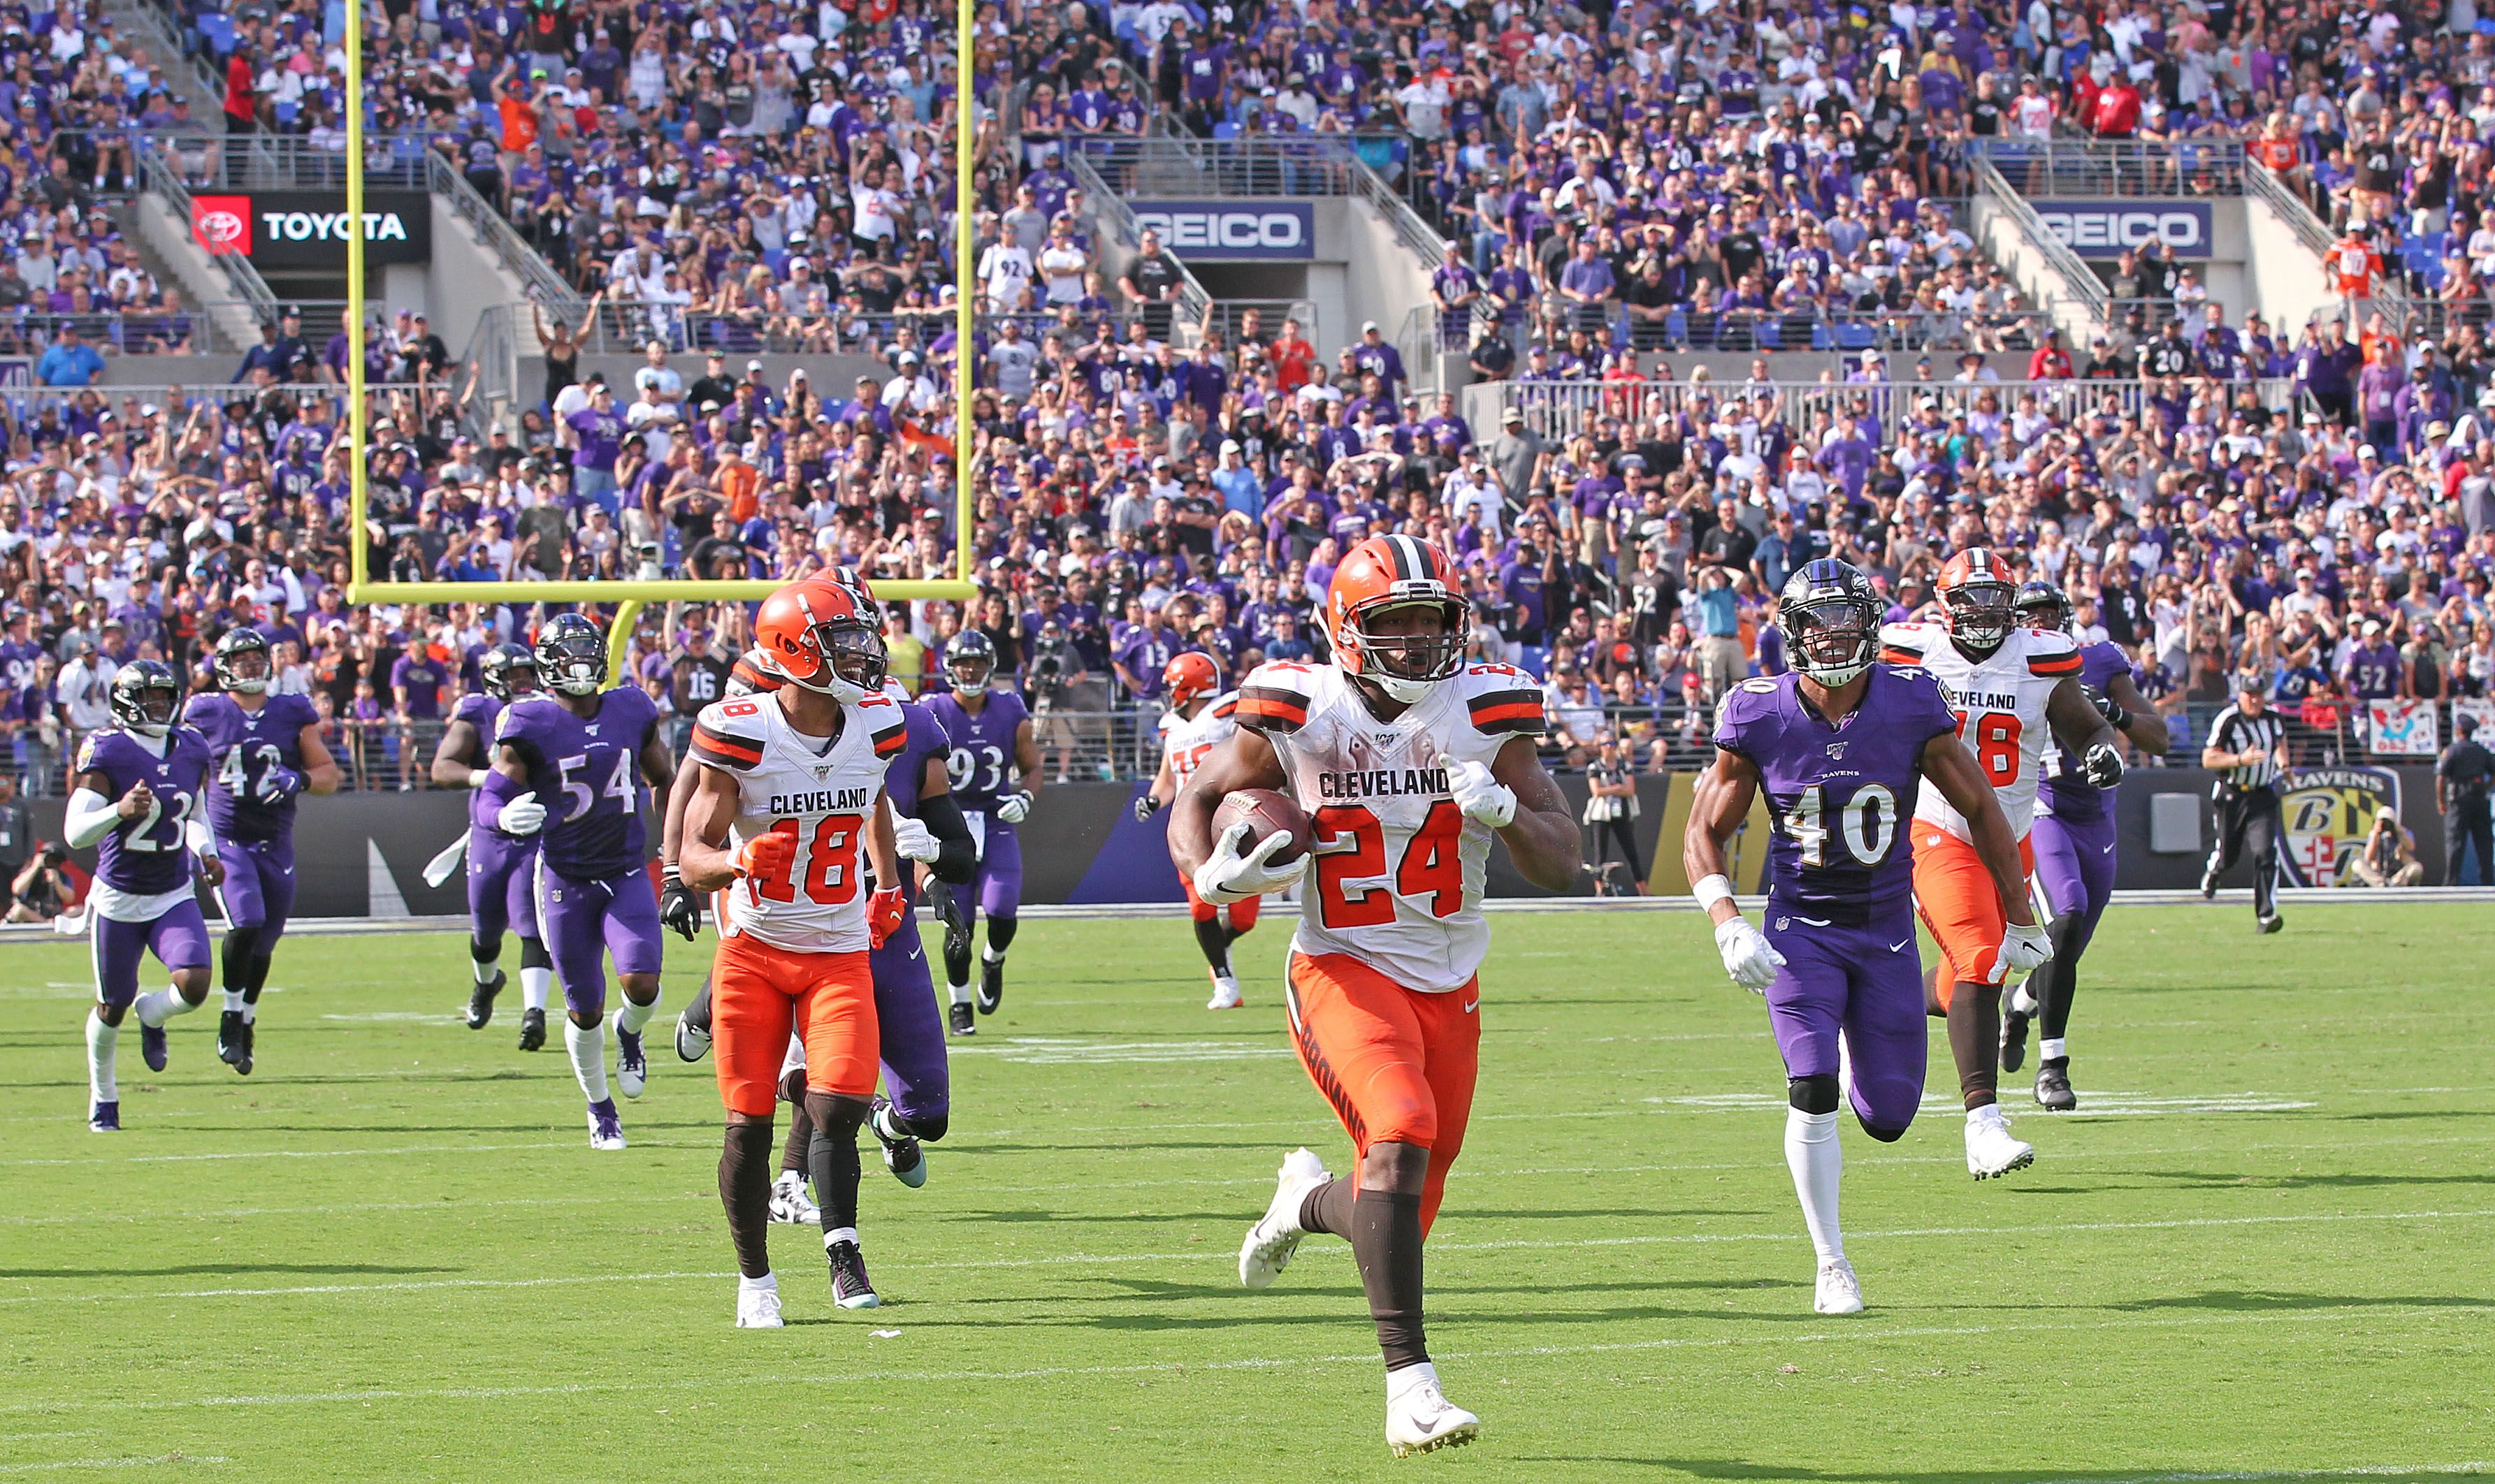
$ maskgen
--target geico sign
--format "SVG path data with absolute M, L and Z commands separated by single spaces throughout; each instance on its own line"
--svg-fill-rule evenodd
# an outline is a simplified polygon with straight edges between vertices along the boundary
M 1159 233 L 1164 245 L 1179 253 L 1239 251 L 1262 254 L 1307 254 L 1312 251 L 1308 215 L 1284 210 L 1235 209 L 1139 210 L 1136 214 L 1142 227 Z
M 260 214 L 262 235 L 271 241 L 345 243 L 348 233 L 348 214 L 291 211 L 264 211 Z M 366 242 L 407 241 L 409 234 L 404 221 L 397 212 L 364 212 L 364 238 Z
M 2045 226 L 2060 242 L 2079 250 L 2135 248 L 2156 239 L 2178 252 L 2202 252 L 2207 248 L 2208 219 L 2206 212 L 2181 208 L 2150 209 L 2114 209 L 2043 210 L 2039 214 Z

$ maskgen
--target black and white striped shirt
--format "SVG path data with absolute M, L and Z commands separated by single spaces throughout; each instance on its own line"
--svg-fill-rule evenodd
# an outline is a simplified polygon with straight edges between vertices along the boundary
M 2285 737 L 2285 721 L 2276 712 L 2265 709 L 2258 715 L 2247 715 L 2232 703 L 2215 717 L 2206 746 L 2225 753 L 2240 753 L 2259 749 L 2259 760 L 2223 771 L 2220 781 L 2236 790 L 2262 789 L 2275 784 L 2281 772 L 2275 756 Z

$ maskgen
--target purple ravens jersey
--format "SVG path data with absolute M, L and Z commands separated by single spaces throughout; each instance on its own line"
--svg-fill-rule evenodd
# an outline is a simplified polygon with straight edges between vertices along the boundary
M 1864 701 L 1842 724 L 1831 725 L 1801 698 L 1797 674 L 1747 680 L 1728 693 L 1719 710 L 1714 744 L 1746 758 L 1758 771 L 1771 811 L 1770 895 L 1778 904 L 1808 911 L 1837 924 L 1860 925 L 1904 911 L 1911 895 L 1912 864 L 1907 832 L 1919 798 L 1921 754 L 1929 739 L 1956 731 L 1956 719 L 1928 672 L 1883 664 L 1873 666 Z
M 902 750 L 888 763 L 884 791 L 896 813 L 916 817 L 920 801 L 919 791 L 928 758 L 947 759 L 949 787 L 949 742 L 944 731 L 924 705 L 904 702 L 900 707 L 906 720 L 906 740 Z M 906 869 L 903 874 L 906 897 L 913 903 L 917 898 L 917 872 Z
M 2110 805 L 2110 793 L 2088 783 L 2080 772 L 2079 760 L 2057 746 L 2046 752 L 2040 780 L 2039 812 L 2070 821 L 2086 821 L 2105 817 Z M 2078 678 L 2082 685 L 2102 694 L 2114 677 L 2123 676 L 2139 680 L 2130 660 L 2119 647 L 2108 641 L 2082 645 L 2079 650 L 2081 666 Z
M 470 767 L 484 768 L 492 766 L 498 722 L 506 708 L 505 703 L 489 695 L 472 692 L 461 697 L 452 712 L 450 720 L 467 722 L 474 727 L 480 741 L 480 755 L 468 759 Z M 472 826 L 480 829 L 492 829 L 499 804 L 481 788 L 471 791 L 469 812 Z
M 991 689 L 980 712 L 973 717 L 951 693 L 936 694 L 924 706 L 940 725 L 949 744 L 947 763 L 949 786 L 962 808 L 968 812 L 992 814 L 1001 798 L 1014 792 L 1013 770 L 1017 730 L 1029 714 L 1020 696 L 1014 692 Z M 991 828 L 1012 828 L 992 821 Z
M 82 745 L 76 771 L 102 774 L 107 781 L 105 796 L 116 802 L 139 781 L 147 782 L 155 800 L 152 807 L 136 818 L 119 822 L 99 843 L 97 877 L 108 886 L 132 895 L 153 895 L 179 890 L 191 881 L 192 864 L 185 838 L 185 824 L 203 801 L 213 764 L 208 742 L 189 727 L 176 725 L 169 734 L 162 758 L 141 742 L 118 730 L 92 734 Z
M 272 802 L 264 797 L 270 772 L 281 767 L 300 774 L 305 767 L 299 742 L 303 729 L 320 723 L 309 696 L 267 694 L 258 711 L 247 711 L 229 694 L 200 694 L 190 699 L 183 720 L 203 737 L 215 761 L 208 797 L 209 818 L 221 840 L 259 841 L 289 837 L 297 805 L 293 792 Z
M 643 867 L 646 836 L 640 815 L 642 788 L 637 759 L 658 719 L 656 703 L 638 687 L 621 686 L 602 692 L 596 714 L 583 718 L 567 710 L 553 695 L 531 695 L 513 702 L 499 717 L 495 741 L 512 747 L 526 766 L 530 787 L 549 814 L 541 833 L 540 858 L 548 869 L 575 880 L 606 879 Z

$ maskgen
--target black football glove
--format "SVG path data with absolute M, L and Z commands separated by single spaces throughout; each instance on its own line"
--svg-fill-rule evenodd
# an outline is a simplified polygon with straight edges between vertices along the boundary
M 1149 791 L 1136 799 L 1132 806 L 1133 818 L 1140 823 L 1148 822 L 1162 806 L 1162 802 L 1155 798 Z
M 2125 731 L 2132 714 L 2108 694 L 2083 687 L 2083 692 L 2105 721 L 2118 731 Z
M 662 869 L 662 883 L 659 900 L 659 919 L 663 926 L 677 931 L 689 942 L 696 939 L 703 925 L 701 896 L 681 881 L 676 866 L 667 866 Z
M 2089 747 L 2081 763 L 2081 773 L 2086 782 L 2099 789 L 2110 789 L 2121 781 L 2125 770 L 2121 755 L 2113 745 L 2102 742 Z

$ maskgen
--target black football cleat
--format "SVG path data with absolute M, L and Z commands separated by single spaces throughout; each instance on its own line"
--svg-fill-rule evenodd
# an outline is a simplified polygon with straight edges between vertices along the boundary
M 486 1027 L 492 1017 L 495 999 L 508 981 L 505 971 L 497 969 L 491 981 L 473 984 L 466 1014 L 466 1026 L 472 1030 L 480 1030 Z
M 256 1021 L 238 1016 L 239 1023 L 235 1040 L 235 1053 L 228 1059 L 238 1075 L 248 1076 L 254 1069 L 254 1049 L 256 1035 Z
M 969 1002 L 953 1002 L 948 1007 L 948 1020 L 951 1033 L 956 1036 L 970 1036 L 975 1034 L 974 1009 Z
M 928 885 L 930 902 L 943 927 L 943 954 L 948 959 L 957 960 L 969 957 L 971 947 L 972 922 L 969 911 L 953 893 L 941 883 L 931 880 Z
M 2200 893 L 2204 900 L 2213 899 L 2218 888 L 2218 872 L 2213 868 L 2204 870 L 2199 884 Z
M 546 1012 L 541 1008 L 524 1009 L 517 1047 L 524 1052 L 535 1052 L 544 1045 L 546 1038 Z
M 979 980 L 975 990 L 977 1012 L 982 1015 L 991 1015 L 1000 1007 L 1004 987 L 1002 962 L 983 959 L 980 966 Z
M 914 1189 L 924 1187 L 928 1177 L 928 1167 L 920 1141 L 913 1135 L 888 1135 L 885 1125 L 893 1116 L 889 1098 L 878 1093 L 874 1099 L 868 1126 L 881 1147 L 883 1161 L 889 1172 L 907 1186 Z
M 166 1070 L 169 1059 L 169 1041 L 166 1029 L 162 1026 L 148 1026 L 142 1021 L 140 1025 L 140 1040 L 142 1058 L 149 1070 L 160 1073 Z
M 2001 1015 L 1999 1039 L 1999 1065 L 2001 1070 L 2015 1073 L 2022 1068 L 2026 1053 L 2029 1029 L 2034 1013 L 2013 1009 L 2006 997 Z
M 2257 919 L 2257 931 L 2262 934 L 2273 934 L 2283 930 L 2283 916 L 2274 912 Z
M 843 1309 L 879 1308 L 880 1302 L 869 1280 L 858 1245 L 850 1240 L 830 1244 L 827 1250 L 831 1286 L 836 1304 Z
M 2049 1111 L 2061 1112 L 2076 1109 L 2077 1100 L 2067 1075 L 2068 1058 L 2059 1058 L 2042 1062 L 2035 1083 L 2035 1097 L 2039 1105 Z
M 239 1059 L 248 1054 L 243 1050 L 244 1019 L 240 1011 L 223 1011 L 220 1015 L 216 1046 L 219 1059 L 229 1065 L 237 1065 Z

